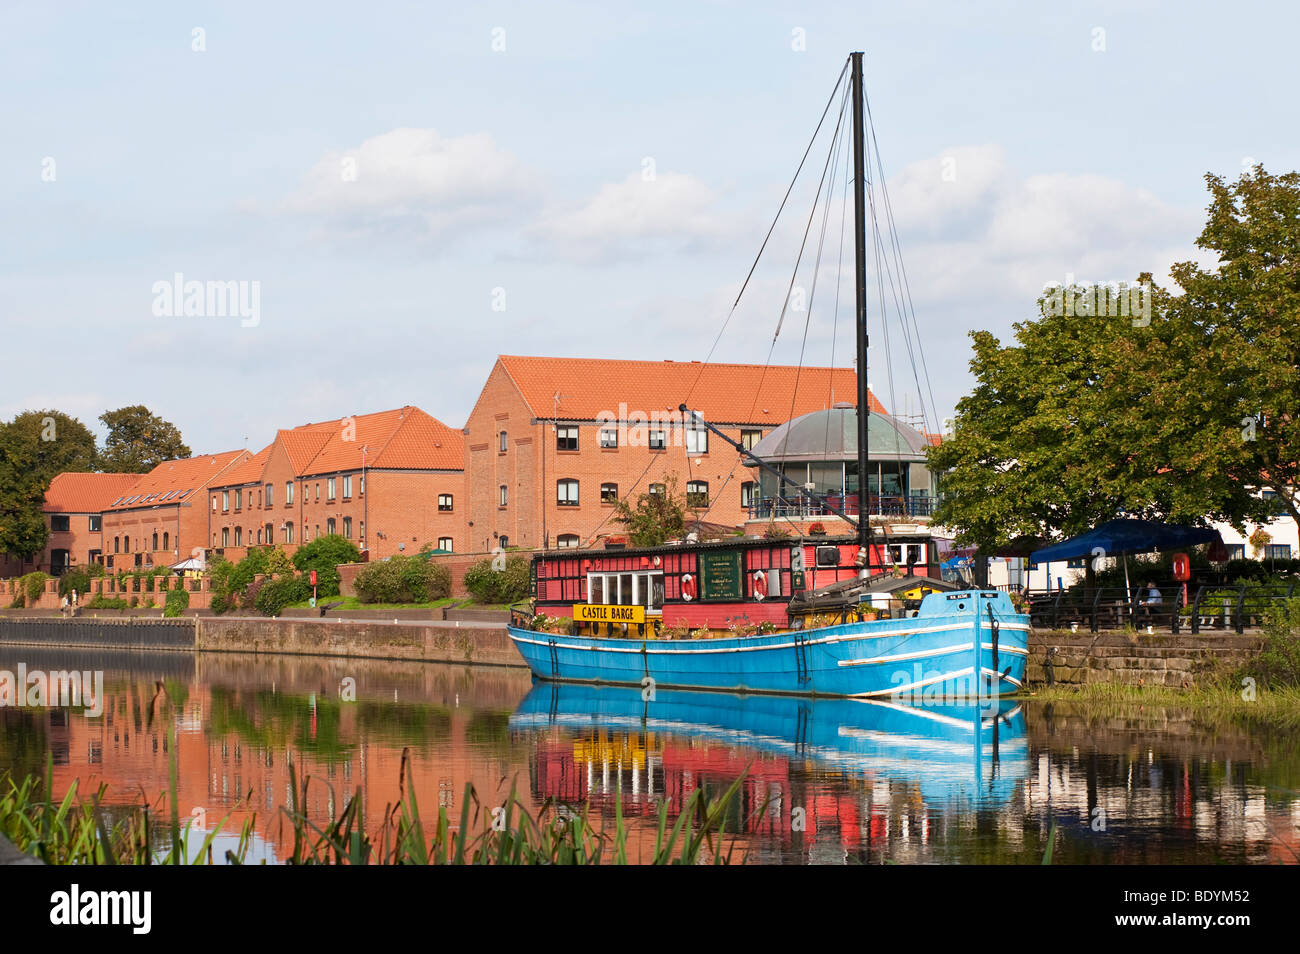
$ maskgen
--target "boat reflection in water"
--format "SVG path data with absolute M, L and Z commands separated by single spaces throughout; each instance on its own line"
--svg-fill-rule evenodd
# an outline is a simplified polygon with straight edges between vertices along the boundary
M 509 720 L 512 730 L 539 734 L 530 773 L 533 796 L 569 804 L 590 803 L 592 810 L 610 815 L 618 798 L 625 816 L 654 816 L 665 797 L 671 818 L 701 785 L 717 796 L 744 774 L 727 832 L 758 836 L 750 846 L 767 860 L 832 860 L 825 851 L 846 857 L 889 848 L 892 857 L 911 844 L 917 861 L 930 856 L 930 841 L 958 819 L 1008 806 L 1021 798 L 1030 769 L 1025 721 L 1019 703 L 1006 699 L 935 704 L 661 690 L 649 694 L 635 689 L 538 682 Z

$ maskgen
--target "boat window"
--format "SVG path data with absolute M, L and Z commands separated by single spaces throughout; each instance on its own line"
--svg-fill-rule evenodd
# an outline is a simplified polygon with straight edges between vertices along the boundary
M 629 572 L 601 573 L 588 573 L 588 602 L 592 604 L 621 605 L 640 605 L 652 610 L 660 610 L 664 602 L 664 581 L 662 571 L 633 573 Z

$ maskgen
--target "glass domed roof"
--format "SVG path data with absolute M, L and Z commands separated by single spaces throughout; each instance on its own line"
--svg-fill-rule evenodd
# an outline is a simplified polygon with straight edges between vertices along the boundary
M 857 417 L 856 406 L 838 406 L 804 415 L 783 424 L 761 439 L 752 449 L 752 454 L 765 461 L 856 461 L 858 452 Z M 924 461 L 929 442 L 920 432 L 891 416 L 872 412 L 868 424 L 868 450 L 870 460 L 911 461 Z M 747 459 L 746 466 L 757 466 Z

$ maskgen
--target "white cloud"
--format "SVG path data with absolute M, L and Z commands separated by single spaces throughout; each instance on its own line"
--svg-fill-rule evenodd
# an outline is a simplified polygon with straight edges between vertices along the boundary
M 489 135 L 475 134 L 446 138 L 433 129 L 400 128 L 366 140 L 358 148 L 328 154 L 308 172 L 298 192 L 284 203 L 284 210 L 322 219 L 325 233 L 366 236 L 388 232 L 439 239 L 473 228 L 508 221 L 522 204 L 535 200 L 537 192 L 535 177 L 516 157 L 497 146 Z
M 582 204 L 545 213 L 530 231 L 531 236 L 552 254 L 581 260 L 602 259 L 660 251 L 680 250 L 715 241 L 727 232 L 716 193 L 697 178 L 683 173 L 660 173 L 647 180 L 638 172 L 619 182 L 606 184 Z

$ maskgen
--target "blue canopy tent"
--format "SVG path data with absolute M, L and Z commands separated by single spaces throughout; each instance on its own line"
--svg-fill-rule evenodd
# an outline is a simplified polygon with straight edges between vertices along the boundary
M 1032 552 L 1029 559 L 1034 563 L 1041 563 L 1090 557 L 1094 555 L 1111 556 L 1119 555 L 1124 558 L 1126 590 L 1131 600 L 1126 557 L 1129 553 L 1145 553 L 1160 550 L 1178 549 L 1206 543 L 1221 542 L 1220 532 L 1212 529 L 1125 518 L 1108 521 L 1085 533 Z

